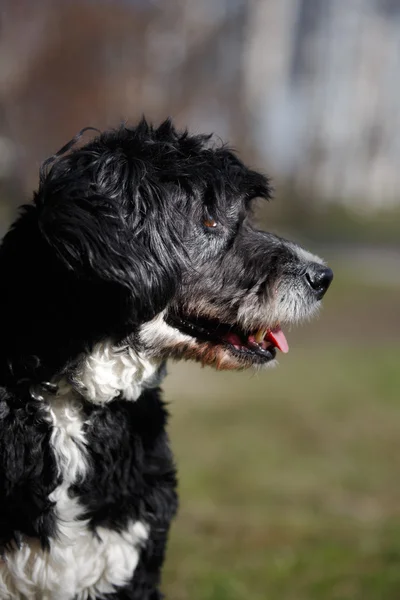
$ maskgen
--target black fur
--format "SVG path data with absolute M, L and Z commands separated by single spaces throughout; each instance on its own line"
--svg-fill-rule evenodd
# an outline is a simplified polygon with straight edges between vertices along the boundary
M 144 521 L 150 525 L 151 535 L 141 557 L 141 561 L 135 573 L 134 586 L 130 585 L 124 591 L 119 593 L 118 598 L 147 598 L 159 584 L 161 565 L 163 561 L 169 525 L 177 510 L 176 471 L 165 430 L 167 413 L 160 399 L 160 391 L 156 388 L 144 392 L 134 404 L 118 398 L 105 407 L 87 408 L 90 415 L 86 435 L 92 468 L 87 478 L 79 485 L 75 486 L 72 492 L 86 508 L 86 513 L 94 530 L 98 525 L 123 530 L 129 519 Z
M 224 368 L 238 368 L 273 359 L 275 350 L 272 346 L 235 348 L 227 336 L 234 330 L 242 340 L 264 323 L 262 316 L 280 285 L 296 288 L 307 306 L 316 302 L 316 295 L 303 276 L 312 268 L 314 273 L 320 266 L 300 257 L 295 246 L 273 235 L 255 230 L 249 220 L 252 199 L 271 196 L 268 179 L 249 169 L 226 147 L 211 147 L 209 136 L 195 136 L 176 131 L 169 120 L 156 129 L 142 121 L 135 129 L 123 128 L 103 133 L 84 146 L 68 152 L 71 144 L 46 162 L 41 171 L 39 191 L 4 238 L 0 251 L 0 308 L 1 330 L 0 361 L 0 506 L 0 544 L 4 552 L 20 545 L 29 535 L 51 551 L 51 540 L 57 537 L 57 513 L 48 496 L 62 481 L 50 440 L 52 425 L 48 412 L 60 378 L 65 378 L 79 391 L 84 412 L 88 470 L 69 490 L 70 497 L 78 498 L 95 536 L 99 526 L 122 532 L 130 519 L 147 522 L 150 533 L 131 582 L 108 597 L 113 599 L 158 600 L 160 575 L 169 527 L 177 507 L 175 468 L 165 429 L 167 417 L 158 386 L 165 357 L 192 358 Z M 161 364 L 156 379 L 146 382 L 139 398 L 129 402 L 122 393 L 102 406 L 90 403 L 78 381 L 82 364 L 97 342 L 108 340 L 116 347 L 128 345 Z M 161 312 L 176 337 L 144 342 L 143 327 Z M 278 300 L 287 307 L 286 291 Z
M 26 386 L 20 386 L 15 394 L 0 388 L 0 550 L 10 546 L 14 542 L 19 546 L 23 535 L 37 537 L 44 547 L 48 547 L 48 540 L 55 532 L 55 522 L 52 502 L 47 498 L 59 482 L 54 457 L 49 444 L 51 430 L 50 425 L 46 422 L 42 403 L 32 398 Z

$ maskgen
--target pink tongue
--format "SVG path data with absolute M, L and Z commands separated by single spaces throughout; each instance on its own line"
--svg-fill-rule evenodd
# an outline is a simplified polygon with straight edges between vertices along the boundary
M 288 343 L 284 334 L 279 326 L 273 330 L 266 333 L 265 339 L 269 340 L 280 350 L 284 353 L 288 353 L 289 349 Z

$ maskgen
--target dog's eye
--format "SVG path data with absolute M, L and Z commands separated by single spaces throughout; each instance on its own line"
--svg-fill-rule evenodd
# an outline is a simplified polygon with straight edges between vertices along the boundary
M 207 214 L 203 222 L 204 226 L 208 228 L 213 229 L 217 227 L 217 223 L 213 217 L 211 215 Z

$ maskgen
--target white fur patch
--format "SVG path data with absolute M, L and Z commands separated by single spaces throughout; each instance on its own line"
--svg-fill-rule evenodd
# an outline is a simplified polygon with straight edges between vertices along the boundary
M 56 503 L 57 527 L 57 538 L 50 540 L 50 551 L 43 550 L 37 539 L 25 538 L 20 550 L 16 549 L 6 552 L 4 558 L 0 563 L 0 599 L 8 600 L 89 600 L 114 591 L 116 587 L 125 585 L 132 577 L 140 556 L 140 550 L 148 538 L 148 526 L 140 522 L 131 522 L 123 532 L 116 532 L 100 526 L 94 534 L 88 527 L 87 520 L 77 520 L 85 514 L 77 498 L 70 498 L 68 492 L 70 486 L 84 477 L 88 467 L 85 446 L 82 406 L 79 396 L 69 385 L 60 384 L 58 394 L 47 399 L 49 407 L 49 419 L 53 425 L 51 440 L 59 472 L 64 480 L 49 498 Z
M 178 343 L 193 344 L 195 339 L 189 335 L 183 333 L 178 329 L 169 325 L 164 319 L 167 311 L 165 310 L 151 320 L 143 325 L 140 330 L 140 339 L 144 347 L 153 348 L 163 348 L 173 346 Z
M 98 343 L 91 354 L 85 357 L 75 381 L 82 393 L 87 399 L 96 404 L 103 404 L 110 401 L 122 392 L 125 400 L 135 400 L 139 397 L 146 382 L 152 378 L 159 367 L 160 361 L 155 359 L 149 359 L 129 346 L 118 348 L 114 347 L 109 341 Z

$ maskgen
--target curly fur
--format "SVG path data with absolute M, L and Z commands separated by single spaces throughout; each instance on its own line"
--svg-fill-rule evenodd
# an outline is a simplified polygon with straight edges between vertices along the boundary
M 271 364 L 277 350 L 268 337 L 258 344 L 254 340 L 259 329 L 268 331 L 314 314 L 333 276 L 321 260 L 288 241 L 255 229 L 251 222 L 251 205 L 254 198 L 270 198 L 269 181 L 261 174 L 249 169 L 225 146 L 214 146 L 210 137 L 178 132 L 168 120 L 156 129 L 143 120 L 135 127 L 103 132 L 86 145 L 76 148 L 75 139 L 42 165 L 38 191 L 5 236 L 0 251 L 0 313 L 1 317 L 0 378 L 0 589 L 1 598 L 80 600 L 109 599 L 160 600 L 159 582 L 169 528 L 177 508 L 176 471 L 166 432 L 167 414 L 158 388 L 165 374 L 165 359 L 192 359 L 218 368 L 235 369 Z

